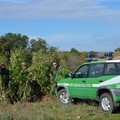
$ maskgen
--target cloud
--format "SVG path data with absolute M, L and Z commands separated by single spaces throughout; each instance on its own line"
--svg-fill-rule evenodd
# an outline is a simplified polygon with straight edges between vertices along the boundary
M 64 0 L 66 1 L 60 0 L 61 1 L 53 0 L 37 0 L 29 1 L 26 3 L 9 3 L 16 0 L 6 0 L 10 2 L 1 2 L 0 7 L 0 19 L 38 19 L 36 20 L 43 19 L 70 19 L 85 20 L 104 21 L 111 21 L 109 22 L 116 21 L 120 21 L 120 10 L 108 9 L 105 5 L 101 4 L 100 0 Z
M 120 42 L 119 37 L 120 39 L 120 36 L 114 37 L 116 36 L 110 37 L 112 36 L 108 36 L 104 37 L 100 35 L 96 35 L 96 37 L 94 37 L 95 35 L 88 33 L 90 34 L 86 33 L 81 33 L 77 34 L 60 34 L 52 35 L 45 37 L 43 35 L 42 39 L 45 39 L 48 44 L 48 45 L 53 46 L 59 48 L 59 50 L 66 50 L 68 51 L 72 49 L 70 48 L 74 48 L 80 51 L 94 51 L 92 50 L 97 51 L 113 51 L 117 48 L 119 47 Z M 32 36 L 29 38 L 36 38 L 39 36 Z

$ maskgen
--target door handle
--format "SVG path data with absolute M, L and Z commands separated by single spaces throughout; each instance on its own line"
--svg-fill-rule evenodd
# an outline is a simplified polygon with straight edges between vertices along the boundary
M 103 82 L 103 80 L 98 81 L 101 82 Z
M 86 82 L 84 79 L 82 82 Z

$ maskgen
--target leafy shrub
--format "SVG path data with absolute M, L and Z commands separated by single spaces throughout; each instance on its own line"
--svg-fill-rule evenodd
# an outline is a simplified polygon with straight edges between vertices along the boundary
M 56 51 L 57 49 L 50 51 L 47 52 L 47 53 L 42 50 L 37 51 L 39 52 L 34 52 L 32 53 L 28 50 L 21 49 L 17 49 L 13 51 L 12 51 L 10 59 L 10 71 L 11 83 L 9 89 L 9 95 L 13 102 L 14 101 L 21 101 L 28 97 L 28 96 L 35 95 L 33 94 L 37 95 L 41 94 L 42 95 L 50 94 L 52 90 L 53 92 L 54 90 L 55 85 L 52 81 L 53 77 L 52 74 L 54 70 L 53 71 L 52 62 L 55 60 L 59 63 L 60 67 L 59 71 L 56 71 L 56 76 L 57 74 L 56 81 L 65 78 L 67 74 L 68 76 L 69 71 L 68 70 L 67 65 L 65 62 L 65 60 L 61 60 L 58 54 L 57 54 L 58 52 Z M 26 71 L 23 71 L 21 65 L 24 61 L 25 62 L 29 65 Z M 32 74 L 29 76 L 30 71 Z
M 45 93 L 49 90 L 50 82 L 50 67 L 49 60 L 49 56 L 46 56 L 44 52 L 40 50 L 39 52 L 34 52 L 33 55 L 32 64 L 30 68 L 31 68 L 33 76 L 32 79 L 33 80 L 37 81 L 41 88 L 41 90 L 44 94 Z
M 22 62 L 25 62 L 25 54 L 24 50 L 16 50 L 12 52 L 10 60 L 10 68 L 11 74 L 10 74 L 12 79 L 11 81 L 11 85 L 10 87 L 11 91 L 10 95 L 11 94 L 10 96 L 16 100 L 20 100 L 20 102 L 23 98 L 24 97 L 28 96 L 27 95 L 28 90 L 29 92 L 29 86 L 28 81 L 29 83 L 28 79 L 29 81 L 28 76 L 28 72 L 23 72 L 21 66 Z

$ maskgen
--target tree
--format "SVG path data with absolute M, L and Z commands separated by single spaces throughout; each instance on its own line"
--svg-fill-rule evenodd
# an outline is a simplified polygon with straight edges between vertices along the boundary
M 26 55 L 25 50 L 21 49 L 17 50 L 19 49 L 17 49 L 11 52 L 10 63 L 10 77 L 12 78 L 10 86 L 10 91 L 11 89 L 10 95 L 12 99 L 13 102 L 17 100 L 18 102 L 20 99 L 20 102 L 23 98 L 23 93 L 26 93 L 24 94 L 25 96 L 28 94 L 26 94 L 29 90 L 30 87 L 29 87 L 27 83 L 28 83 L 27 75 L 28 77 L 28 75 L 23 73 L 22 70 L 21 66 L 23 62 L 27 62 L 24 60 L 26 60 L 26 56 L 24 55 Z
M 8 63 L 10 60 L 10 55 L 12 50 L 19 49 L 20 48 L 25 49 L 26 48 L 28 44 L 28 40 L 29 38 L 28 37 L 24 35 L 11 33 L 9 33 L 5 34 L 5 35 L 0 37 L 0 43 L 1 49 L 0 49 L 3 54 L 5 54 L 5 55 L 7 58 Z
M 116 52 L 120 52 L 120 48 L 116 48 L 115 51 Z
M 58 52 L 58 48 L 54 47 L 49 47 L 48 51 L 49 53 L 53 53 Z
M 49 59 L 51 60 L 48 60 L 52 63 L 54 61 L 56 61 L 58 64 L 60 60 L 59 54 L 58 56 L 59 51 L 58 53 L 58 48 L 54 47 L 49 47 L 48 51 Z
M 32 80 L 33 78 L 33 80 L 38 81 L 36 82 L 40 85 L 42 93 L 45 94 L 47 92 L 50 87 L 50 64 L 49 59 L 50 61 L 49 56 L 46 56 L 46 53 L 43 52 L 43 50 L 41 50 L 37 52 L 33 52 L 33 55 L 31 68 L 33 76 Z
M 46 52 L 48 48 L 48 45 L 45 40 L 44 40 L 40 38 L 39 37 L 36 41 L 36 39 L 32 39 L 30 40 L 30 44 L 32 51 L 37 52 L 40 50 L 44 50 L 42 51 Z
M 72 48 L 70 52 L 75 55 L 80 55 L 80 53 L 77 49 L 73 48 Z

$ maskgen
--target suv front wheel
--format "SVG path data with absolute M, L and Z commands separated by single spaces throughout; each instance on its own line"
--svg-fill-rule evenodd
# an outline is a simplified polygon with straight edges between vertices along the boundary
M 104 112 L 109 112 L 113 113 L 115 110 L 114 102 L 113 101 L 112 97 L 110 93 L 105 93 L 101 95 L 100 98 L 100 106 Z
M 67 89 L 61 89 L 58 93 L 58 98 L 60 102 L 64 104 L 68 104 L 71 103 L 71 100 L 69 96 L 67 91 L 65 90 Z

